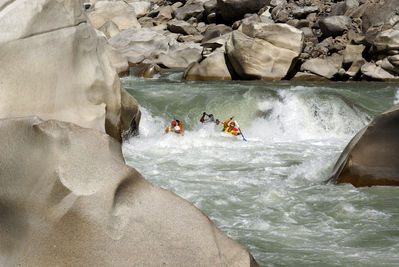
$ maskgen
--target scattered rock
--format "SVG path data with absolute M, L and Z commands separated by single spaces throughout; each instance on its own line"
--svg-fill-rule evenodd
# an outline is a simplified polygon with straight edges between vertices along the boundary
M 361 71 L 364 76 L 366 77 L 374 80 L 389 81 L 395 80 L 395 76 L 386 71 L 379 66 L 376 65 L 372 63 L 366 63 L 361 67 Z
M 312 13 L 316 13 L 319 12 L 319 7 L 317 6 L 304 6 L 306 7 L 295 6 L 292 11 L 292 14 L 295 18 L 300 19 L 308 17 L 306 16 Z
M 327 36 L 337 36 L 341 34 L 346 30 L 348 30 L 351 24 L 351 20 L 349 17 L 345 16 L 328 16 L 330 17 L 323 18 L 319 20 L 319 25 L 323 35 Z
M 195 3 L 191 4 L 187 4 L 175 10 L 174 15 L 175 13 L 175 18 L 179 20 L 187 20 L 192 17 L 193 17 L 199 20 L 202 19 L 203 15 L 203 14 L 205 10 L 202 3 Z
M 192 26 L 192 25 L 185 21 L 174 19 L 175 20 L 170 20 L 167 24 L 167 29 L 171 32 L 176 33 L 180 33 L 186 35 L 195 35 L 199 34 L 199 33 L 196 28 Z
M 346 64 L 352 63 L 355 62 L 360 61 L 363 59 L 362 54 L 365 48 L 365 46 L 363 45 L 347 45 L 344 51 L 343 52 L 343 63 Z
M 338 73 L 339 69 L 337 66 L 328 60 L 319 58 L 313 58 L 306 61 L 301 65 L 300 70 L 303 71 L 309 71 L 320 76 L 322 76 L 328 79 L 331 79 Z
M 375 38 L 372 44 L 373 44 L 377 51 L 399 50 L 399 30 L 391 29 L 389 29 L 378 34 Z

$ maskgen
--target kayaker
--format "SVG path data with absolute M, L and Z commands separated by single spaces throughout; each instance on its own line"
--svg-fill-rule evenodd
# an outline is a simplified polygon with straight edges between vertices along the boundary
M 223 130 L 226 134 L 227 133 L 237 136 L 238 135 L 240 135 L 239 129 L 235 128 L 236 124 L 234 121 L 232 121 L 234 118 L 234 116 L 232 116 L 224 122 L 223 126 Z
M 220 122 L 217 118 L 216 121 L 213 114 L 206 114 L 206 112 L 203 112 L 201 119 L 200 117 L 200 122 L 203 123 L 213 122 L 213 124 L 214 122 L 217 126 Z M 207 120 L 206 118 L 205 120 L 205 116 L 208 116 Z
M 171 125 L 167 126 L 167 128 L 165 130 L 165 134 L 171 132 L 182 135 L 183 133 L 183 129 L 182 122 L 178 120 L 173 120 L 172 122 L 171 120 Z

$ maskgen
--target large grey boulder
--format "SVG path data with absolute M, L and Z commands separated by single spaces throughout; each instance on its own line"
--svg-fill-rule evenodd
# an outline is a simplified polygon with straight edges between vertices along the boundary
M 332 173 L 331 180 L 337 183 L 350 183 L 356 187 L 382 185 L 390 185 L 399 186 L 399 157 L 397 152 L 399 148 L 398 136 L 399 134 L 399 105 L 395 105 L 394 107 L 378 116 L 364 128 L 355 135 L 346 147 L 337 161 Z
M 377 51 L 381 51 L 398 50 L 399 48 L 399 29 L 388 29 L 388 30 L 378 33 L 372 43 L 374 47 L 375 47 Z
M 332 8 L 331 13 L 330 15 L 334 16 L 345 15 L 348 13 L 352 12 L 354 10 L 359 7 L 359 2 L 356 0 L 346 0 L 335 4 Z
M 218 14 L 227 22 L 232 22 L 236 20 L 242 19 L 246 13 L 257 13 L 260 9 L 269 4 L 270 0 L 217 0 L 217 4 Z
M 226 49 L 228 57 L 236 73 L 243 79 L 260 79 L 279 80 L 283 78 L 287 75 L 296 59 L 298 57 L 298 53 L 292 51 L 284 48 L 279 48 L 264 40 L 256 38 L 252 38 L 238 31 L 234 31 L 231 36 L 226 45 Z
M 362 54 L 365 48 L 365 46 L 363 45 L 348 45 L 345 48 L 344 52 L 343 50 L 343 63 L 346 64 L 362 60 L 363 58 Z
M 112 138 L 96 130 L 79 127 L 74 124 L 53 120 L 43 121 L 36 117 L 0 119 L 0 182 L 1 186 L 0 195 L 1 216 L 0 223 L 0 266 L 185 266 L 258 266 L 247 250 L 218 229 L 212 221 L 193 205 L 170 192 L 150 184 L 134 169 L 125 165 L 120 144 Z
M 395 80 L 396 78 L 394 75 L 388 72 L 379 66 L 376 65 L 372 63 L 366 63 L 361 67 L 361 71 L 364 76 L 366 77 L 374 80 L 387 81 Z
M 185 21 L 181 20 L 174 19 L 167 22 L 167 29 L 172 32 L 175 33 L 179 33 L 185 35 L 199 35 L 199 33 L 197 29 L 189 23 Z
M 205 43 L 212 39 L 214 39 L 226 34 L 232 32 L 232 28 L 223 24 L 219 24 L 215 25 L 212 25 L 207 28 L 204 34 L 204 38 L 202 39 L 202 43 Z
M 191 64 L 186 70 L 183 76 L 183 79 L 188 80 L 231 80 L 232 78 L 225 59 L 225 53 L 221 52 L 215 52 L 210 55 L 204 59 L 200 64 L 196 62 Z
M 153 59 L 162 53 L 167 53 L 169 49 L 169 45 L 175 42 L 174 38 L 165 34 L 165 32 L 161 31 L 155 31 L 148 28 L 144 28 L 140 29 L 129 29 L 122 32 L 110 39 L 109 40 L 109 44 L 115 48 L 128 58 L 130 63 L 139 63 L 146 59 L 155 60 Z
M 107 44 L 105 38 L 99 37 L 93 28 L 83 21 L 76 19 L 75 9 L 82 8 L 80 1 L 57 1 L 60 5 L 54 4 L 52 0 L 42 1 L 42 5 L 49 7 L 41 12 L 26 18 L 36 25 L 26 28 L 27 24 L 23 16 L 16 20 L 6 19 L 4 23 L 11 27 L 6 30 L 15 29 L 17 33 L 21 27 L 31 31 L 19 36 L 13 34 L 16 39 L 10 40 L 11 35 L 4 34 L 0 40 L 0 60 L 2 64 L 0 71 L 0 118 L 37 115 L 45 119 L 54 119 L 76 123 L 81 126 L 95 129 L 107 133 L 116 139 L 121 141 L 121 133 L 129 129 L 132 120 L 139 121 L 140 113 L 136 101 L 132 100 L 134 112 L 130 113 L 130 122 L 121 119 L 124 107 L 122 103 L 122 96 L 132 98 L 130 95 L 124 95 L 118 76 L 125 64 Z M 31 14 L 27 10 L 32 8 L 37 2 L 21 1 L 12 1 L 8 7 L 13 11 L 21 10 L 26 13 Z M 65 21 L 64 26 L 72 22 L 77 24 L 59 28 L 50 28 L 54 21 L 54 26 L 63 25 L 57 20 L 65 18 L 66 14 L 70 14 L 70 18 Z M 60 11 L 64 12 L 66 8 L 70 8 L 67 13 L 60 17 L 51 17 L 50 14 L 56 14 Z M 4 8 L 0 13 L 1 17 L 6 18 L 11 15 Z M 37 32 L 41 25 L 47 32 Z M 17 12 L 13 17 L 19 17 Z
M 399 68 L 398 68 L 390 62 L 389 58 L 387 57 L 380 61 L 381 62 L 380 66 L 385 70 L 395 75 L 398 75 L 399 73 Z
M 314 58 L 307 60 L 301 65 L 300 70 L 303 71 L 308 71 L 313 73 L 324 77 L 328 79 L 332 79 L 338 72 L 340 68 L 337 65 L 330 61 L 326 59 L 317 58 Z
M 300 19 L 307 18 L 305 17 L 311 13 L 315 13 L 319 12 L 320 8 L 318 7 L 320 6 L 314 5 L 310 6 L 303 6 L 305 7 L 299 6 L 295 6 L 292 10 L 292 14 L 295 18 Z
M 123 1 L 116 1 L 112 2 L 104 1 L 100 1 L 95 3 L 94 8 L 88 13 L 88 17 L 93 27 L 97 29 L 101 28 L 107 21 L 111 21 L 116 24 L 121 31 L 125 30 L 129 28 L 142 28 L 137 20 L 134 8 L 128 4 Z
M 174 13 L 175 14 L 175 18 L 179 20 L 187 20 L 192 17 L 196 18 L 198 20 L 202 19 L 203 14 L 205 10 L 202 3 L 191 3 L 193 4 L 188 3 L 182 7 L 176 9 Z
M 304 33 L 300 30 L 294 27 L 287 24 L 277 23 L 274 24 L 250 21 L 244 21 L 242 24 L 242 32 L 250 37 L 262 39 L 272 44 L 277 47 L 287 49 L 293 51 L 299 55 L 302 51 L 304 46 Z
M 156 64 L 172 69 L 183 69 L 187 68 L 190 64 L 194 62 L 198 62 L 202 57 L 202 53 L 203 49 L 200 44 L 191 42 L 181 43 L 176 43 L 170 47 L 168 53 L 160 54 L 155 61 Z
M 330 17 L 326 17 L 319 20 L 319 25 L 322 32 L 325 36 L 337 36 L 341 34 L 346 30 L 348 30 L 351 24 L 351 20 L 349 17 L 345 16 L 328 16 Z

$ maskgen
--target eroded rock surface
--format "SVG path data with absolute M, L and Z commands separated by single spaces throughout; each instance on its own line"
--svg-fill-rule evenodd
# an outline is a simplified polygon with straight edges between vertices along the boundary
M 112 138 L 96 130 L 83 128 L 71 123 L 52 120 L 44 121 L 36 117 L 0 119 L 0 167 L 1 171 L 0 176 L 0 266 L 161 266 L 216 266 L 257 266 L 256 262 L 244 248 L 221 232 L 204 214 L 191 204 L 170 192 L 152 185 L 148 182 L 134 169 L 124 164 L 120 144 Z

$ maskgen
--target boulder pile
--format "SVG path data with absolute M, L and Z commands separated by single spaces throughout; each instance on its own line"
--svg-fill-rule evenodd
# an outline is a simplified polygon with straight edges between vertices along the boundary
M 261 0 L 257 1 L 245 0 L 158 0 L 136 1 L 128 0 L 103 3 L 105 1 L 93 1 L 88 10 L 90 18 L 95 17 L 93 24 L 107 36 L 111 45 L 121 51 L 128 59 L 131 66 L 139 64 L 157 64 L 163 68 L 185 69 L 184 79 L 197 80 L 220 79 L 263 79 L 278 80 L 282 79 L 303 80 L 359 80 L 398 81 L 399 75 L 399 0 L 345 0 L 341 1 L 299 0 Z M 108 10 L 114 10 L 107 5 L 121 5 L 120 1 L 129 6 L 121 16 L 131 16 L 128 10 L 134 9 L 137 17 L 130 20 L 133 26 L 125 30 L 120 26 L 121 21 L 109 15 L 98 24 L 97 15 L 106 5 Z

